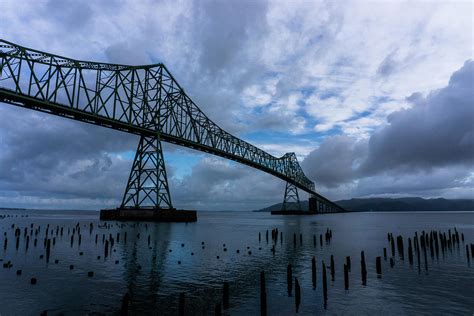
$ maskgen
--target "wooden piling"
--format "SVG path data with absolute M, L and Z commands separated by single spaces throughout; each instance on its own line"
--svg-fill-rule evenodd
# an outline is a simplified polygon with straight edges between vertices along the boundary
M 293 285 L 292 284 L 293 280 L 292 275 L 292 265 L 290 264 L 288 264 L 287 269 L 287 289 L 289 298 L 291 295 L 292 297 L 292 289 Z
M 105 241 L 104 254 L 104 258 L 107 258 L 109 251 L 109 241 L 107 240 Z
M 376 272 L 379 278 L 380 276 L 381 278 L 382 273 L 381 264 L 381 257 L 379 256 L 377 257 L 376 258 Z
M 295 300 L 296 312 L 297 314 L 299 310 L 299 306 L 301 301 L 301 291 L 299 283 L 297 278 L 295 276 Z
M 226 281 L 223 286 L 223 309 L 226 310 L 229 308 L 229 283 Z
M 327 276 L 326 267 L 324 261 L 322 261 L 322 274 L 323 296 L 325 303 L 327 300 Z
M 184 316 L 185 304 L 185 295 L 182 291 L 179 296 L 179 316 Z
M 366 286 L 366 280 L 367 274 L 365 258 L 364 251 L 361 251 L 361 273 L 362 285 Z
M 344 280 L 345 290 L 348 290 L 349 288 L 349 269 L 347 264 L 344 264 Z
M 351 258 L 350 256 L 346 256 L 346 263 L 349 273 L 351 270 Z
M 221 316 L 222 314 L 222 310 L 220 302 L 219 304 L 218 302 L 215 306 L 215 316 Z
M 50 239 L 47 240 L 46 251 L 46 259 L 48 263 L 49 261 L 50 254 L 50 250 L 51 240 Z
M 260 315 L 262 316 L 266 316 L 267 314 L 267 308 L 266 293 L 265 276 L 264 271 L 261 271 L 260 276 Z
M 391 249 L 392 257 L 395 256 L 395 248 L 394 239 L 392 234 L 390 234 L 391 236 L 391 242 L 390 240 L 391 245 Z
M 470 263 L 470 259 L 469 248 L 467 244 L 466 247 L 466 254 L 468 263 Z
M 408 238 L 408 256 L 410 265 L 414 264 L 413 263 L 413 258 L 412 243 L 410 238 Z
M 335 281 L 335 268 L 334 259 L 333 255 L 331 255 L 330 260 L 330 264 L 331 280 L 334 281 Z
M 421 265 L 420 252 L 420 247 L 419 245 L 417 236 L 415 234 L 415 238 L 414 241 L 415 239 L 414 245 L 415 243 L 415 249 L 417 249 L 416 254 L 417 252 L 417 261 L 418 271 L 422 270 L 421 269 Z
M 316 269 L 316 260 L 314 256 L 313 255 L 312 262 L 312 279 L 313 291 L 316 287 L 317 282 Z

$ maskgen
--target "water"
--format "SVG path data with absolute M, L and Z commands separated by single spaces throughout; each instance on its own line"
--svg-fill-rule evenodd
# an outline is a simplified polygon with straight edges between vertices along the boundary
M 122 228 L 112 221 L 110 229 L 98 227 L 101 223 L 96 212 L 0 211 L 14 216 L 0 219 L 1 242 L 0 247 L 0 315 L 37 315 L 46 310 L 51 314 L 119 314 L 123 294 L 129 291 L 131 298 L 130 313 L 139 315 L 144 314 L 177 315 L 179 292 L 186 292 L 186 314 L 213 314 L 216 303 L 221 302 L 223 281 L 230 282 L 230 309 L 223 314 L 242 315 L 254 315 L 259 313 L 260 299 L 259 271 L 265 270 L 268 310 L 270 315 L 291 315 L 295 313 L 295 297 L 288 297 L 286 281 L 287 264 L 292 263 L 294 277 L 298 278 L 301 288 L 300 314 L 345 314 L 349 315 L 372 314 L 449 314 L 472 315 L 474 311 L 474 262 L 468 264 L 463 243 L 437 259 L 428 253 L 428 271 L 424 268 L 423 254 L 420 272 L 416 262 L 411 267 L 405 254 L 405 261 L 395 256 L 395 266 L 391 269 L 388 261 L 382 260 L 382 278 L 377 278 L 375 270 L 375 256 L 383 256 L 384 246 L 391 255 L 387 232 L 407 238 L 423 231 L 456 229 L 465 235 L 465 243 L 474 243 L 474 213 L 451 212 L 447 213 L 370 213 L 332 214 L 304 217 L 283 217 L 262 213 L 238 212 L 199 212 L 198 222 L 187 224 L 150 223 L 137 225 L 127 224 Z M 335 260 L 335 281 L 332 281 L 328 270 L 328 300 L 325 310 L 322 292 L 321 263 L 323 259 L 328 266 L 332 254 Z M 43 243 L 47 223 L 56 236 L 56 226 L 64 227 L 64 235 L 56 237 L 56 243 L 52 245 L 49 263 L 39 255 L 46 255 Z M 33 246 L 34 232 L 27 251 L 22 229 L 33 223 L 35 228 L 41 226 L 37 247 Z M 283 244 L 278 239 L 275 256 L 271 251 L 272 241 L 266 242 L 265 231 L 277 227 L 283 234 Z M 111 256 L 104 260 L 103 234 L 115 236 L 120 231 L 120 242 L 115 242 Z M 343 266 L 346 256 L 351 256 L 352 262 L 349 291 L 344 291 Z M 361 284 L 360 250 L 365 250 L 368 274 L 366 287 Z M 313 291 L 311 275 L 311 260 L 314 255 L 317 260 L 317 287 Z M 71 232 L 78 222 L 81 228 L 82 241 L 79 246 L 77 231 L 71 248 L 68 228 Z M 330 244 L 319 245 L 319 234 L 325 234 L 327 227 L 332 230 L 333 237 Z M 22 228 L 19 249 L 15 249 L 13 223 Z M 8 240 L 7 250 L 3 251 L 3 235 L 6 231 Z M 297 247 L 293 246 L 293 232 L 298 236 Z M 3 263 L 11 260 L 12 268 L 3 268 Z M 317 247 L 313 245 L 313 234 L 318 236 Z M 32 277 L 37 277 L 37 285 L 29 284 Z M 299 243 L 299 233 L 303 233 L 303 245 Z M 89 235 L 89 225 L 91 221 L 95 226 Z M 94 277 L 87 277 L 88 271 L 94 271 Z M 257 240 L 259 231 L 262 235 L 262 241 Z M 22 270 L 21 276 L 15 275 L 18 269 Z M 94 234 L 99 234 L 97 246 Z M 124 232 L 128 233 L 124 244 Z M 405 253 L 408 247 L 405 239 Z

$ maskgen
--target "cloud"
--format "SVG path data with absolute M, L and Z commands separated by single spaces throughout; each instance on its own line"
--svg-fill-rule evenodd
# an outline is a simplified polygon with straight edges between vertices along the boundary
M 123 153 L 136 148 L 137 137 L 132 135 L 119 132 L 23 109 L 17 109 L 11 106 L 2 105 L 2 111 L 0 117 L 0 125 L 3 131 L 0 135 L 0 195 L 18 194 L 25 199 L 35 199 L 39 202 L 44 199 L 78 199 L 99 200 L 107 204 L 109 199 L 116 200 L 124 190 L 131 165 L 131 160 L 123 158 Z M 19 204 L 21 199 L 17 198 Z
M 420 194 L 424 191 L 433 193 L 461 187 L 473 189 L 472 179 L 467 180 L 474 170 L 474 61 L 468 59 L 459 70 L 453 73 L 446 87 L 431 92 L 425 97 L 418 93 L 412 94 L 406 101 L 412 104 L 409 108 L 394 112 L 388 116 L 387 121 L 371 134 L 369 138 L 361 139 L 345 136 L 337 136 L 326 138 L 318 148 L 310 153 L 303 162 L 303 166 L 312 179 L 327 188 L 331 188 L 349 186 L 359 194 L 399 194 L 410 192 Z
M 428 169 L 456 164 L 463 164 L 467 166 L 473 166 L 474 159 L 474 61 L 470 60 L 465 62 L 464 66 L 451 76 L 448 86 L 439 90 L 432 91 L 426 98 L 411 98 L 413 106 L 407 109 L 395 112 L 388 116 L 388 123 L 370 137 L 368 158 L 361 168 L 365 173 L 371 173 L 389 169 Z
M 227 161 L 221 158 L 210 157 L 202 160 L 192 168 L 192 173 L 181 179 L 173 179 L 170 185 L 172 190 L 172 197 L 176 202 L 179 207 L 194 209 L 229 210 L 249 210 L 261 208 L 263 206 L 279 201 L 283 198 L 284 188 L 284 183 L 272 176 L 263 172 Z

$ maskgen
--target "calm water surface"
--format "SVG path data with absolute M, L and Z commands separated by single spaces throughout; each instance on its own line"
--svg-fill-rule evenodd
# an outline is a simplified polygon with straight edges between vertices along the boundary
M 122 296 L 127 292 L 131 295 L 131 314 L 177 315 L 179 292 L 186 292 L 186 315 L 213 314 L 215 305 L 221 301 L 223 281 L 230 282 L 230 307 L 223 315 L 259 315 L 260 271 L 265 270 L 269 315 L 293 315 L 295 311 L 294 297 L 288 297 L 286 281 L 287 266 L 290 262 L 301 286 L 300 315 L 328 314 L 332 315 L 403 314 L 474 315 L 474 263 L 467 261 L 464 242 L 445 254 L 432 258 L 428 253 L 428 271 L 424 267 L 423 255 L 420 272 L 415 261 L 412 267 L 408 261 L 395 257 L 395 266 L 391 268 L 388 261 L 382 260 L 382 278 L 378 278 L 375 271 L 375 257 L 383 255 L 383 248 L 387 247 L 390 256 L 387 232 L 409 238 L 423 230 L 453 231 L 454 226 L 465 238 L 465 243 L 474 243 L 474 214 L 458 212 L 442 213 L 358 213 L 292 217 L 271 216 L 267 213 L 233 212 L 198 212 L 198 222 L 189 224 L 143 223 L 138 225 L 109 222 L 111 228 L 101 227 L 97 212 L 23 211 L 0 211 L 4 215 L 11 215 L 0 220 L 1 243 L 0 248 L 0 315 L 37 315 L 46 310 L 48 315 L 119 314 Z M 328 276 L 328 301 L 325 309 L 322 291 L 321 264 L 323 260 L 329 265 L 331 255 L 335 255 L 335 281 Z M 50 228 L 50 238 L 56 237 L 49 262 L 39 257 L 46 254 L 43 244 L 47 223 Z M 277 241 L 275 255 L 271 253 L 272 241 L 266 242 L 265 232 L 277 227 L 283 234 L 283 242 Z M 103 234 L 115 236 L 120 231 L 120 242 L 115 241 L 111 255 L 104 260 Z M 344 290 L 343 267 L 346 255 L 352 257 L 349 291 Z M 360 250 L 365 250 L 368 274 L 366 287 L 361 284 L 360 271 Z M 330 244 L 313 245 L 313 235 L 324 234 L 327 228 L 332 230 L 333 237 Z M 313 291 L 311 275 L 311 260 L 314 255 L 317 261 L 317 287 Z M 23 235 L 25 226 L 29 231 L 33 223 L 33 235 L 27 250 Z M 81 228 L 81 243 L 79 246 L 77 230 L 71 247 L 71 233 L 78 222 Z M 22 229 L 19 246 L 17 250 L 13 223 Z M 293 233 L 303 234 L 303 244 L 293 245 Z M 33 246 L 34 230 L 41 225 L 37 247 Z M 56 226 L 64 227 L 64 235 L 56 236 Z M 4 232 L 8 240 L 7 249 L 3 249 Z M 2 263 L 10 261 L 12 268 L 4 268 Z M 37 285 L 29 284 L 32 277 L 37 277 Z M 86 276 L 89 270 L 95 272 L 93 277 Z M 92 221 L 94 227 L 90 235 L 89 226 Z M 22 275 L 16 276 L 17 269 L 22 269 Z M 127 231 L 127 242 L 122 238 Z M 260 231 L 262 235 L 261 243 L 258 238 Z

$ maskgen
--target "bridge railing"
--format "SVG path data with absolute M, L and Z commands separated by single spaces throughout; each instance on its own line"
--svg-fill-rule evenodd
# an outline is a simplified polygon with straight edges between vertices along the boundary
M 28 98 L 36 104 L 35 109 L 52 113 L 81 119 L 85 121 L 114 126 L 133 133 L 159 133 L 162 140 L 200 150 L 231 159 L 246 164 L 274 175 L 293 184 L 309 193 L 316 194 L 313 182 L 305 176 L 294 153 L 288 153 L 278 158 L 236 137 L 225 131 L 207 117 L 184 91 L 163 64 L 139 66 L 130 66 L 82 61 L 75 60 L 30 49 L 6 41 L 0 40 L 0 87 L 3 97 L 11 92 L 11 99 Z

